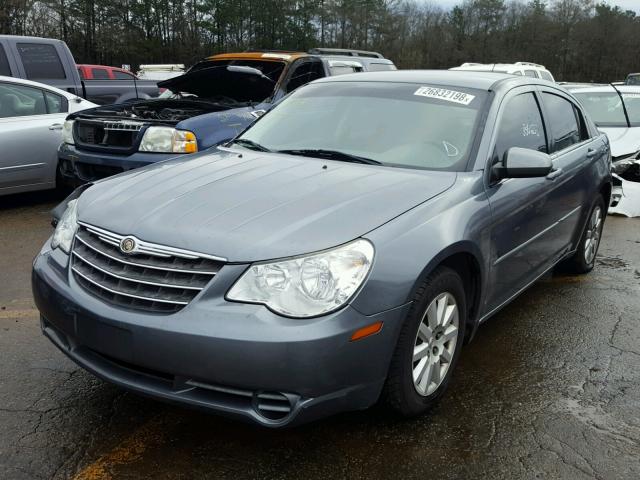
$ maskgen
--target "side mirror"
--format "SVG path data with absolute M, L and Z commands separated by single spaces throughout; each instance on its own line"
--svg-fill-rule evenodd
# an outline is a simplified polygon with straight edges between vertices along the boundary
M 517 147 L 512 147 L 507 152 L 504 159 L 503 164 L 498 164 L 493 167 L 493 171 L 494 177 L 499 179 L 506 178 L 524 178 L 545 177 L 553 170 L 553 162 L 548 154 L 534 150 Z

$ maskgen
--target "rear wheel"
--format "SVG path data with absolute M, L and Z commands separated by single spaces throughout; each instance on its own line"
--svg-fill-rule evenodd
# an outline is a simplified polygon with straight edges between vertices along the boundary
M 563 264 L 563 269 L 570 273 L 581 274 L 590 272 L 594 267 L 597 254 L 600 243 L 606 212 L 603 196 L 599 195 L 594 203 L 590 212 L 586 227 L 580 240 L 575 254 Z
M 403 416 L 412 416 L 421 414 L 430 409 L 446 390 L 462 346 L 466 321 L 466 308 L 463 282 L 457 272 L 445 267 L 439 267 L 427 278 L 416 294 L 413 305 L 402 328 L 396 349 L 393 356 L 383 394 L 386 401 L 391 407 Z

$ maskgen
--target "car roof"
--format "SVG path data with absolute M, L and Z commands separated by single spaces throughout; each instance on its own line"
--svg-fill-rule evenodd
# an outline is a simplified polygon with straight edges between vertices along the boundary
M 292 52 L 270 51 L 252 51 L 248 52 L 226 53 L 213 55 L 206 58 L 206 60 L 222 60 L 226 59 L 230 60 L 239 59 L 246 59 L 268 61 L 283 61 L 288 63 L 302 57 L 307 57 L 311 55 L 301 52 Z
M 349 81 L 393 83 L 391 82 L 454 86 L 465 88 L 473 88 L 485 90 L 495 90 L 500 86 L 511 87 L 535 84 L 557 87 L 556 83 L 530 77 L 518 76 L 503 73 L 489 72 L 438 70 L 399 70 L 395 71 L 367 72 L 328 77 L 317 80 L 313 83 Z
M 45 89 L 63 96 L 69 100 L 78 97 L 77 95 L 71 93 L 52 86 L 46 84 L 24 79 L 13 77 L 4 76 L 0 76 L 0 82 L 5 82 L 24 85 L 27 86 L 32 86 L 38 88 Z
M 94 68 L 102 68 L 111 69 L 115 70 L 126 71 L 119 67 L 105 65 L 91 64 L 76 64 L 77 67 Z
M 41 37 L 33 36 L 11 35 L 0 35 L 0 39 L 26 40 L 32 40 L 50 42 L 58 42 L 62 43 L 63 41 L 58 39 L 52 38 Z
M 314 54 L 311 56 L 317 56 L 330 61 L 334 60 L 337 61 L 350 61 L 357 62 L 361 64 L 370 64 L 372 63 L 393 65 L 393 61 L 389 59 L 377 57 L 352 56 L 348 55 L 341 55 L 333 54 L 329 55 L 325 54 Z

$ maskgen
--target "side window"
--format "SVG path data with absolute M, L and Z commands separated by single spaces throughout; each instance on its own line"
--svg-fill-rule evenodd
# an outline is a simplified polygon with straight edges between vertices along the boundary
M 547 152 L 547 145 L 545 132 L 541 114 L 537 101 L 533 93 L 529 92 L 518 95 L 510 99 L 503 109 L 503 114 L 501 119 L 496 142 L 494 164 L 503 161 L 508 150 L 513 147 L 526 148 L 543 152 Z
M 93 68 L 92 71 L 92 75 L 94 79 L 109 79 L 108 71 L 106 69 L 100 68 Z
M 548 71 L 544 70 L 540 70 L 539 72 L 541 76 L 542 79 L 554 82 L 554 79 L 550 73 Z
M 6 53 L 3 46 L 1 44 L 0 47 L 0 75 L 3 76 L 12 76 Z
M 27 43 L 17 43 L 17 48 L 23 64 L 27 78 L 31 80 L 44 79 L 65 79 L 66 77 L 62 63 L 54 46 L 49 44 Z
M 331 65 L 330 68 L 332 76 L 342 75 L 345 74 L 349 74 L 362 71 L 362 69 L 356 69 L 356 67 L 345 65 Z
M 574 109 L 576 117 L 578 120 L 579 130 L 580 136 L 580 140 L 583 141 L 591 138 L 588 129 L 586 122 L 582 113 L 579 108 L 574 105 Z
M 396 70 L 396 69 L 395 65 L 391 64 L 377 63 L 370 63 L 368 66 L 368 71 L 391 71 Z
M 68 111 L 68 103 L 67 99 L 61 96 L 48 91 L 44 92 L 47 111 L 48 114 L 63 113 Z
M 45 101 L 44 92 L 37 88 L 5 83 L 0 83 L 0 118 L 39 115 L 47 114 L 47 109 Z
M 563 97 L 543 91 L 542 98 L 550 125 L 550 137 L 553 139 L 552 152 L 560 151 L 571 146 L 581 141 L 580 127 L 578 123 L 578 119 L 574 105 Z
M 538 78 L 537 74 L 535 70 L 524 70 L 525 76 L 526 76 L 534 78 Z
M 79 68 L 77 68 L 78 72 L 79 75 L 82 80 L 86 79 L 85 78 L 85 77 L 83 69 Z
M 298 65 L 293 72 L 288 82 L 286 89 L 287 93 L 291 92 L 300 87 L 314 80 L 324 77 L 325 75 L 322 63 L 318 61 L 310 61 Z
M 113 72 L 115 79 L 124 80 L 133 80 L 133 75 L 128 73 L 116 70 L 113 71 Z

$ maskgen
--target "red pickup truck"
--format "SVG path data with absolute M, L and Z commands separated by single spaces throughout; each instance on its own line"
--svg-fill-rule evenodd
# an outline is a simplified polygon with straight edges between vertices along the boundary
M 100 65 L 78 64 L 77 67 L 81 79 L 86 80 L 133 80 L 134 78 L 139 79 L 132 72 L 116 67 Z

